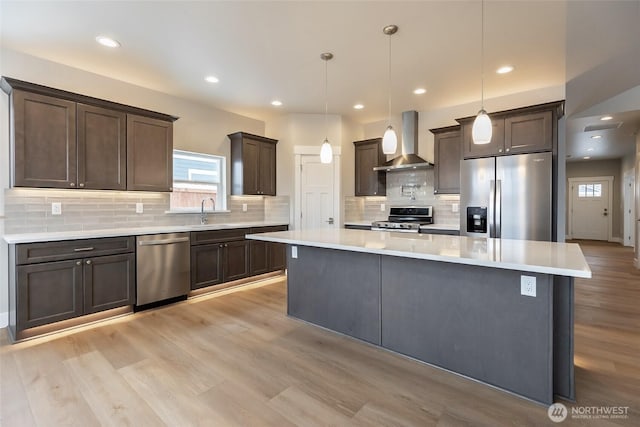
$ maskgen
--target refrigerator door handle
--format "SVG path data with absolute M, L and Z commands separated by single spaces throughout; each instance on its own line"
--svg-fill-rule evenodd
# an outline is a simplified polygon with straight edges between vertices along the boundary
M 496 237 L 495 232 L 495 219 L 494 215 L 495 211 L 495 180 L 490 180 L 489 204 L 488 209 L 487 218 L 488 216 L 489 234 L 490 238 Z
M 501 180 L 496 180 L 495 199 L 495 238 L 501 238 L 501 211 L 502 197 L 501 184 Z

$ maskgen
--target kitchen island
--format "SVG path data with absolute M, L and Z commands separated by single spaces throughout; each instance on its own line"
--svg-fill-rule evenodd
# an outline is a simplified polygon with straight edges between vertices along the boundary
M 573 365 L 573 281 L 575 277 L 590 278 L 591 272 L 578 245 L 574 244 L 340 229 L 330 230 L 299 230 L 251 235 L 246 238 L 287 244 L 288 286 L 288 315 L 445 369 L 544 404 L 552 403 L 555 396 L 575 400 Z

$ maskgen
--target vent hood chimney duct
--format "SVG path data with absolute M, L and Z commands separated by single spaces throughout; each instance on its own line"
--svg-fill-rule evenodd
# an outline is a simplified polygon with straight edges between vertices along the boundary
M 392 171 L 434 167 L 433 164 L 428 162 L 417 155 L 418 147 L 418 111 L 406 111 L 402 113 L 402 139 L 401 143 L 402 155 L 398 156 L 391 160 L 386 162 L 384 165 L 373 168 L 376 171 L 385 171 L 390 172 Z

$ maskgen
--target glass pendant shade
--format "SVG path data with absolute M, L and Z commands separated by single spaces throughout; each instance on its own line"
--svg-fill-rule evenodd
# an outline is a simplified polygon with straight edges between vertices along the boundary
M 390 124 L 386 130 L 383 136 L 382 145 L 382 149 L 384 154 L 395 154 L 397 147 L 397 136 L 392 126 Z
M 325 139 L 321 147 L 320 156 L 321 163 L 326 164 L 328 164 L 332 162 L 333 153 L 332 152 L 332 148 L 328 140 L 326 139 Z
M 478 145 L 490 143 L 492 136 L 492 124 L 490 119 L 485 110 L 480 110 L 474 121 L 472 129 L 472 137 L 473 143 Z

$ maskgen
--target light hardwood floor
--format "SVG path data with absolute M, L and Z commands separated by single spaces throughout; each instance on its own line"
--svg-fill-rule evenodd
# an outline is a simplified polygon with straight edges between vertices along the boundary
M 191 426 L 333 426 L 368 425 L 401 426 L 555 425 L 547 418 L 547 408 L 469 380 L 286 317 L 286 284 L 281 278 L 266 285 L 215 297 L 198 299 L 142 313 L 84 329 L 10 346 L 5 330 L 0 333 L 0 424 L 4 426 Z M 606 426 L 611 425 L 640 425 L 640 273 L 632 267 L 632 250 L 616 245 L 587 242 L 582 247 L 594 273 L 593 279 L 576 281 L 576 364 L 577 404 L 563 402 L 570 406 L 629 406 L 628 419 L 611 420 L 567 420 L 560 425 Z

